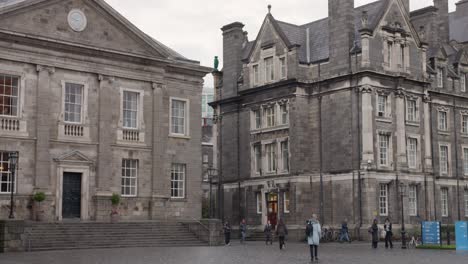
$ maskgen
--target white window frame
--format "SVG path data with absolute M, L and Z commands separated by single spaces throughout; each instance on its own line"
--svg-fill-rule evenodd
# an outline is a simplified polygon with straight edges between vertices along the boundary
M 390 162 L 389 158 L 390 154 L 391 137 L 389 134 L 385 133 L 379 133 L 378 136 L 379 156 L 379 165 L 382 166 L 389 166 Z M 385 142 L 381 140 L 385 138 L 386 140 L 386 142 Z M 383 146 L 383 143 L 386 143 L 386 146 Z M 385 155 L 385 159 L 383 159 L 383 155 Z
M 290 193 L 289 191 L 285 191 L 284 193 L 283 191 L 283 212 L 286 213 L 290 213 Z
M 262 146 L 260 142 L 252 144 L 252 148 L 253 172 L 255 175 L 261 175 L 262 173 L 262 163 L 263 165 L 262 156 Z M 257 153 L 258 155 L 257 150 L 258 150 L 260 155 L 258 158 Z
M 262 195 L 264 194 L 261 192 L 257 192 L 256 195 L 256 208 L 257 214 L 262 214 L 263 202 Z
M 251 130 L 257 130 L 262 128 L 262 119 L 263 121 L 262 114 L 262 108 L 256 108 L 258 109 L 253 109 L 251 112 Z
M 87 119 L 88 111 L 88 95 L 89 85 L 87 82 L 75 80 L 70 80 L 66 79 L 68 80 L 63 80 L 61 81 L 62 91 L 62 96 L 61 107 L 62 105 L 61 119 L 63 123 L 70 124 L 84 124 Z M 82 87 L 81 113 L 79 114 L 81 115 L 80 122 L 76 122 L 66 121 L 65 118 L 65 109 L 66 89 L 66 85 L 67 83 L 81 85 Z
M 408 167 L 411 169 L 417 169 L 418 163 L 418 138 L 412 137 L 408 137 L 407 142 L 407 155 Z M 411 144 L 414 143 L 416 144 Z
M 391 117 L 391 100 L 390 95 L 381 93 L 377 93 L 376 102 L 376 113 L 377 117 L 384 118 Z M 382 99 L 385 101 L 381 102 L 381 100 Z
M 139 128 L 139 122 L 140 116 L 139 118 L 140 113 L 139 110 L 141 102 L 140 101 L 140 92 L 131 91 L 127 90 L 124 90 L 122 94 L 122 120 L 123 124 L 122 127 L 125 129 L 138 130 Z M 125 109 L 125 102 L 124 104 L 126 94 L 132 94 L 136 95 L 136 109 Z M 135 124 L 135 126 L 126 126 L 125 112 L 127 111 L 132 112 L 132 111 L 136 111 Z
M 286 79 L 287 77 L 287 65 L 286 56 L 284 56 L 279 58 L 279 63 L 280 79 Z
M 389 191 L 388 193 L 389 187 L 388 189 L 389 185 L 387 184 L 380 184 L 379 187 L 379 215 L 382 216 L 388 216 L 388 201 L 389 201 L 388 197 Z
M 270 83 L 274 81 L 275 79 L 275 73 L 274 60 L 274 56 L 268 56 L 270 57 L 265 57 L 263 60 L 265 68 L 265 83 Z M 271 60 L 271 66 L 269 63 Z
M 86 84 L 77 82 L 65 81 L 63 85 L 63 102 L 62 100 L 63 107 L 63 119 L 65 123 L 76 124 L 81 124 L 83 120 L 84 111 L 85 91 L 85 85 Z M 81 89 L 81 99 L 79 103 L 80 107 L 79 115 L 80 115 L 79 121 L 73 121 L 67 120 L 67 113 L 66 109 L 67 101 L 66 103 L 67 93 L 67 84 L 70 85 L 79 85 Z
M 5 174 L 6 179 L 5 183 L 7 184 L 7 190 L 3 192 L 0 187 L 0 189 L 0 194 L 10 194 L 11 192 L 11 188 L 13 188 L 13 193 L 17 193 L 17 187 L 18 171 L 16 166 L 16 171 L 13 179 L 10 165 L 9 156 L 10 152 L 8 151 L 0 151 L 0 186 L 1 187 L 5 181 L 1 180 L 3 179 L 3 175 Z M 6 167 L 8 167 L 8 171 L 4 171 Z M 12 184 L 12 180 L 13 182 L 13 187 Z M 19 156 L 18 159 L 19 161 Z
M 450 146 L 447 144 L 439 144 L 439 171 L 441 175 L 449 175 L 450 173 Z M 444 152 L 441 150 L 446 149 L 447 151 L 445 158 L 442 154 Z
M 441 216 L 444 217 L 448 217 L 449 213 L 448 204 L 448 188 L 442 188 L 440 189 L 441 197 Z
M 416 185 L 410 185 L 409 188 L 408 203 L 409 201 L 409 215 L 412 216 L 417 216 L 418 212 L 418 190 L 418 186 Z
M 144 90 L 140 89 L 134 89 L 121 87 L 120 90 L 120 113 L 119 124 L 119 128 L 129 130 L 139 130 L 143 128 L 144 124 L 144 111 L 143 107 L 144 103 Z M 138 103 L 137 122 L 137 128 L 130 128 L 124 127 L 124 123 L 123 108 L 124 92 L 130 92 L 139 93 Z
M 280 113 L 280 114 L 279 118 L 281 122 L 279 123 L 282 125 L 288 125 L 289 123 L 289 105 L 286 103 L 279 105 Z
M 265 148 L 266 166 L 266 172 L 269 173 L 275 173 L 277 170 L 277 146 L 277 142 L 270 142 L 272 143 L 265 144 Z
M 121 193 L 122 197 L 137 197 L 138 191 L 138 180 L 139 164 L 139 160 L 135 159 L 122 159 L 121 174 Z M 126 173 L 126 169 L 129 169 L 131 173 L 128 176 Z M 129 188 L 130 191 L 127 193 L 124 188 Z M 127 178 L 128 179 L 130 183 L 128 185 L 126 182 Z M 127 166 L 128 165 L 135 165 L 135 167 Z
M 467 135 L 468 135 L 468 114 L 462 114 L 461 117 L 461 126 L 462 130 L 461 133 Z
M 463 172 L 464 176 L 468 176 L 468 145 L 462 145 L 463 157 Z
M 170 97 L 169 112 L 169 132 L 171 137 L 189 137 L 190 135 L 190 100 L 184 98 L 174 97 Z M 173 115 L 172 107 L 173 105 L 173 101 L 180 101 L 185 103 L 184 120 L 184 129 L 183 133 L 177 133 L 173 132 L 173 125 L 172 121 Z
M 187 169 L 186 168 L 186 164 L 180 163 L 172 163 L 171 166 L 171 183 L 170 190 L 171 194 L 171 199 L 185 199 L 186 197 L 186 180 L 187 178 L 186 173 Z M 178 183 L 176 187 L 174 183 Z M 174 177 L 177 176 L 177 179 Z M 182 170 L 179 169 L 182 168 Z
M 448 131 L 448 123 L 449 113 L 448 111 L 438 110 L 438 129 L 441 131 Z M 444 117 L 444 120 L 442 120 L 442 117 Z M 445 118 L 444 116 L 445 113 Z
M 253 86 L 258 86 L 260 83 L 260 68 L 259 64 L 256 64 L 252 65 L 252 80 Z
M 437 87 L 439 88 L 443 88 L 443 69 L 438 67 L 437 70 L 437 75 L 436 73 L 437 81 Z
M 15 115 L 5 114 L 0 114 L 0 116 L 10 118 L 19 118 L 22 110 L 22 103 L 23 99 L 22 92 L 23 83 L 22 81 L 22 77 L 16 74 L 4 73 L 2 70 L 0 73 L 0 78 L 4 78 L 8 77 L 13 79 L 13 78 L 17 79 L 17 95 L 15 96 L 11 95 L 10 98 L 15 97 L 17 102 L 16 103 L 16 113 Z
M 289 139 L 287 138 L 284 140 L 279 141 L 279 144 L 281 156 L 281 168 L 282 172 L 289 172 L 290 168 L 290 148 Z M 285 155 L 283 147 L 285 143 L 287 148 L 286 151 L 286 163 L 285 160 Z
M 277 117 L 276 112 L 277 114 L 276 104 L 274 104 L 267 107 L 263 107 L 264 116 L 265 122 L 264 121 L 265 127 L 271 128 L 269 127 L 275 127 L 277 124 Z
M 419 113 L 418 100 L 416 99 L 407 99 L 406 104 L 406 120 L 412 122 L 418 122 L 419 120 Z M 414 106 L 411 105 L 414 103 Z
M 461 92 L 466 92 L 466 73 L 461 73 L 460 80 L 460 88 Z

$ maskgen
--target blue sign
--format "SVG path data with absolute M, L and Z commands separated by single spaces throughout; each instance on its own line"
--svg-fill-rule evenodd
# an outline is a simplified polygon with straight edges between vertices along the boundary
M 468 250 L 468 222 L 456 222 L 455 227 L 456 245 L 456 249 L 459 250 Z
M 441 226 L 440 222 L 434 222 L 424 221 L 426 222 L 422 222 L 422 244 L 435 244 L 440 245 L 441 243 L 441 235 L 440 237 L 441 230 Z

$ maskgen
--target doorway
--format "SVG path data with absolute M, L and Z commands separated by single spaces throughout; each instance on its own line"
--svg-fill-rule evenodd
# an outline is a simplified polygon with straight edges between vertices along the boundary
M 82 173 L 64 172 L 63 177 L 62 200 L 62 218 L 71 219 L 81 219 L 81 183 Z
M 266 194 L 267 198 L 267 217 L 271 224 L 273 228 L 276 228 L 277 223 L 278 205 L 278 194 L 276 193 L 268 193 Z

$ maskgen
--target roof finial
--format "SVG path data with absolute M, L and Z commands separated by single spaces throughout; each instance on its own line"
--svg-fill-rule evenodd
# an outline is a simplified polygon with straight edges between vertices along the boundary
M 270 15 L 271 11 L 271 7 L 272 7 L 270 3 L 268 6 L 268 12 Z

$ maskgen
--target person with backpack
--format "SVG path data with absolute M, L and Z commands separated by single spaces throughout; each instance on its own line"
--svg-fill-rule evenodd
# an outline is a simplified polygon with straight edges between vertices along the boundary
M 266 241 L 265 242 L 267 246 L 268 244 L 269 242 L 271 246 L 273 242 L 272 237 L 272 230 L 273 228 L 270 221 L 268 219 L 268 221 L 264 228 L 264 232 Z
M 225 245 L 230 245 L 230 241 L 231 227 L 228 221 L 226 221 L 223 227 L 225 240 Z
M 306 229 L 306 235 L 308 244 L 310 248 L 311 261 L 318 261 L 318 247 L 320 242 L 321 232 L 321 226 L 318 220 L 317 219 L 317 215 L 313 214 L 311 220 L 310 218 L 307 222 Z
M 285 238 L 288 233 L 288 231 L 286 226 L 284 223 L 283 219 L 281 218 L 278 225 L 277 224 L 276 235 L 278 236 L 279 240 L 279 245 L 281 251 L 284 247 L 285 249 Z
M 346 241 L 350 243 L 351 243 L 348 226 L 347 219 L 345 219 L 342 224 L 342 226 L 339 240 L 342 242 Z

